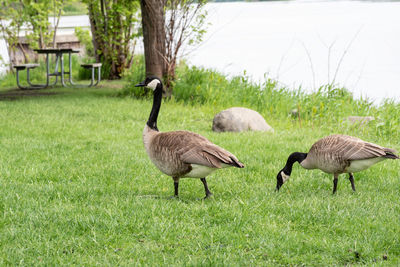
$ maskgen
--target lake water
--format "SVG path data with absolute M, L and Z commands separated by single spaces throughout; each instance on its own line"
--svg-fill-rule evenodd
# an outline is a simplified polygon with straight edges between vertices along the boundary
M 187 56 L 189 63 L 217 69 L 229 75 L 241 75 L 244 71 L 256 81 L 262 81 L 265 76 L 279 80 L 283 85 L 293 89 L 301 86 L 306 90 L 311 91 L 321 85 L 333 82 L 345 86 L 357 96 L 365 96 L 378 102 L 384 98 L 393 98 L 400 102 L 400 2 L 340 1 L 278 1 L 274 2 L 252 2 L 211 3 L 207 4 L 209 27 L 203 43 Z M 87 16 L 63 17 L 60 23 L 61 30 L 60 34 L 73 32 L 72 26 L 89 26 Z M 0 43 L 1 54 L 4 58 L 5 47 Z
M 282 84 L 292 89 L 301 86 L 308 91 L 333 81 L 345 86 L 357 96 L 366 96 L 377 101 L 389 97 L 400 101 L 400 2 L 332 1 L 292 1 L 286 2 L 278 1 L 276 2 L 256 2 L 208 3 L 208 19 L 212 24 L 209 28 L 203 44 L 188 57 L 192 64 L 215 68 L 231 75 L 246 73 L 256 81 L 263 80 L 265 73 L 269 77 L 278 79 Z

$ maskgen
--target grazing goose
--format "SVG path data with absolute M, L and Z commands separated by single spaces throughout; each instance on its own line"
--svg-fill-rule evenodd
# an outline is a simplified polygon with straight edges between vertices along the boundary
M 319 169 L 327 173 L 333 174 L 334 178 L 333 183 L 333 194 L 336 192 L 338 175 L 344 173 L 349 173 L 349 178 L 353 191 L 355 191 L 354 179 L 352 173 L 361 171 L 368 168 L 374 164 L 386 159 L 399 159 L 394 149 L 387 148 L 371 143 L 367 142 L 355 137 L 343 135 L 332 135 L 321 139 L 312 145 L 311 150 L 307 153 L 295 152 L 290 155 L 284 168 L 278 173 L 276 190 L 278 191 L 283 184 L 290 178 L 293 164 L 297 161 L 304 169 Z
M 244 166 L 234 155 L 220 147 L 212 143 L 204 137 L 193 132 L 185 131 L 159 132 L 157 125 L 157 119 L 161 104 L 162 98 L 163 86 L 161 80 L 156 77 L 147 77 L 144 81 L 136 85 L 136 87 L 148 87 L 154 91 L 153 106 L 148 120 L 144 128 L 143 135 L 143 140 L 146 151 L 153 163 L 164 173 L 172 177 L 174 181 L 175 197 L 178 197 L 178 193 L 179 179 L 185 177 L 196 178 L 200 178 L 205 188 L 206 198 L 212 195 L 207 186 L 206 176 L 218 169 L 232 166 L 234 167 L 243 168 Z

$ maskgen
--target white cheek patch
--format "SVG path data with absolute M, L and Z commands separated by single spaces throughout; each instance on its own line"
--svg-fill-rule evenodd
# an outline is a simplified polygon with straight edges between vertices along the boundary
M 281 173 L 281 175 L 283 180 L 283 184 L 284 183 L 289 180 L 290 176 L 285 174 L 282 170 Z
M 153 90 L 153 91 L 155 90 L 157 86 L 160 82 L 158 79 L 156 79 L 152 80 L 149 84 L 148 82 L 147 87 Z

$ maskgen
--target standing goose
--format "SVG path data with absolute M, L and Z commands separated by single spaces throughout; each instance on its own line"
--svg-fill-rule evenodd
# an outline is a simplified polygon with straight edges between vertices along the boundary
M 278 191 L 283 184 L 290 178 L 293 164 L 297 161 L 304 169 L 319 169 L 327 173 L 333 174 L 334 178 L 333 183 L 333 195 L 336 191 L 337 187 L 338 175 L 344 173 L 349 173 L 349 178 L 353 191 L 355 191 L 354 179 L 352 173 L 361 171 L 385 159 L 399 159 L 394 149 L 387 148 L 371 143 L 367 142 L 355 137 L 344 135 L 332 135 L 321 139 L 312 145 L 311 150 L 307 153 L 295 152 L 290 155 L 284 168 L 278 173 L 276 190 Z
M 220 147 L 212 143 L 204 137 L 193 132 L 185 131 L 159 132 L 157 125 L 157 119 L 161 104 L 162 98 L 163 86 L 161 80 L 156 77 L 147 77 L 144 81 L 136 85 L 136 87 L 148 87 L 154 91 L 152 110 L 143 132 L 143 140 L 146 151 L 152 161 L 163 173 L 172 177 L 174 181 L 175 197 L 178 197 L 178 193 L 179 179 L 185 177 L 196 178 L 200 178 L 204 186 L 206 198 L 212 195 L 208 188 L 205 177 L 218 169 L 232 166 L 234 167 L 243 168 L 244 166 L 234 155 Z

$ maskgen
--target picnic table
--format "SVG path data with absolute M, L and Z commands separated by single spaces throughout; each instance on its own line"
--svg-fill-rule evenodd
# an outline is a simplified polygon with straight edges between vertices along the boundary
M 35 68 L 39 66 L 38 64 L 25 64 L 15 65 L 14 67 L 17 71 L 17 84 L 19 88 L 24 89 L 31 89 L 44 88 L 56 85 L 58 81 L 58 77 L 60 77 L 61 85 L 64 86 L 68 86 L 66 82 L 73 86 L 77 85 L 72 81 L 72 64 L 71 55 L 74 53 L 79 53 L 79 50 L 75 50 L 70 48 L 47 48 L 45 49 L 35 49 L 33 50 L 39 54 L 46 54 L 46 84 L 32 84 L 30 81 L 29 70 Z M 91 69 L 92 71 L 91 83 L 86 86 L 96 86 L 100 80 L 101 67 L 102 63 L 94 63 L 90 64 L 82 64 L 81 66 L 87 69 Z M 19 71 L 27 68 L 27 81 L 30 87 L 25 87 L 20 85 L 19 78 Z M 50 57 L 51 53 L 55 55 L 55 63 L 53 72 L 50 71 Z M 69 68 L 67 72 L 64 68 L 64 62 L 63 55 L 68 54 L 68 62 Z M 95 74 L 95 69 L 98 69 L 97 80 L 94 84 Z M 50 77 L 54 77 L 52 76 L 56 77 L 54 83 L 50 84 Z M 65 75 L 68 75 L 68 80 L 65 79 Z
M 49 49 L 33 49 L 39 54 L 46 54 L 46 83 L 45 87 L 49 87 L 49 81 L 51 76 L 55 76 L 55 81 L 52 85 L 52 86 L 56 85 L 58 81 L 58 77 L 61 77 L 61 82 L 62 86 L 66 86 L 64 78 L 65 74 L 69 76 L 69 80 L 68 80 L 71 85 L 75 85 L 74 84 L 72 80 L 72 67 L 71 54 L 74 53 L 79 53 L 79 51 L 78 50 L 74 50 L 70 48 L 63 48 L 59 49 L 51 48 Z M 50 58 L 49 54 L 55 54 L 56 57 L 55 64 L 54 72 L 50 73 L 50 62 L 49 58 Z M 64 64 L 63 55 L 68 53 L 69 57 L 69 70 L 67 71 L 64 70 Z

